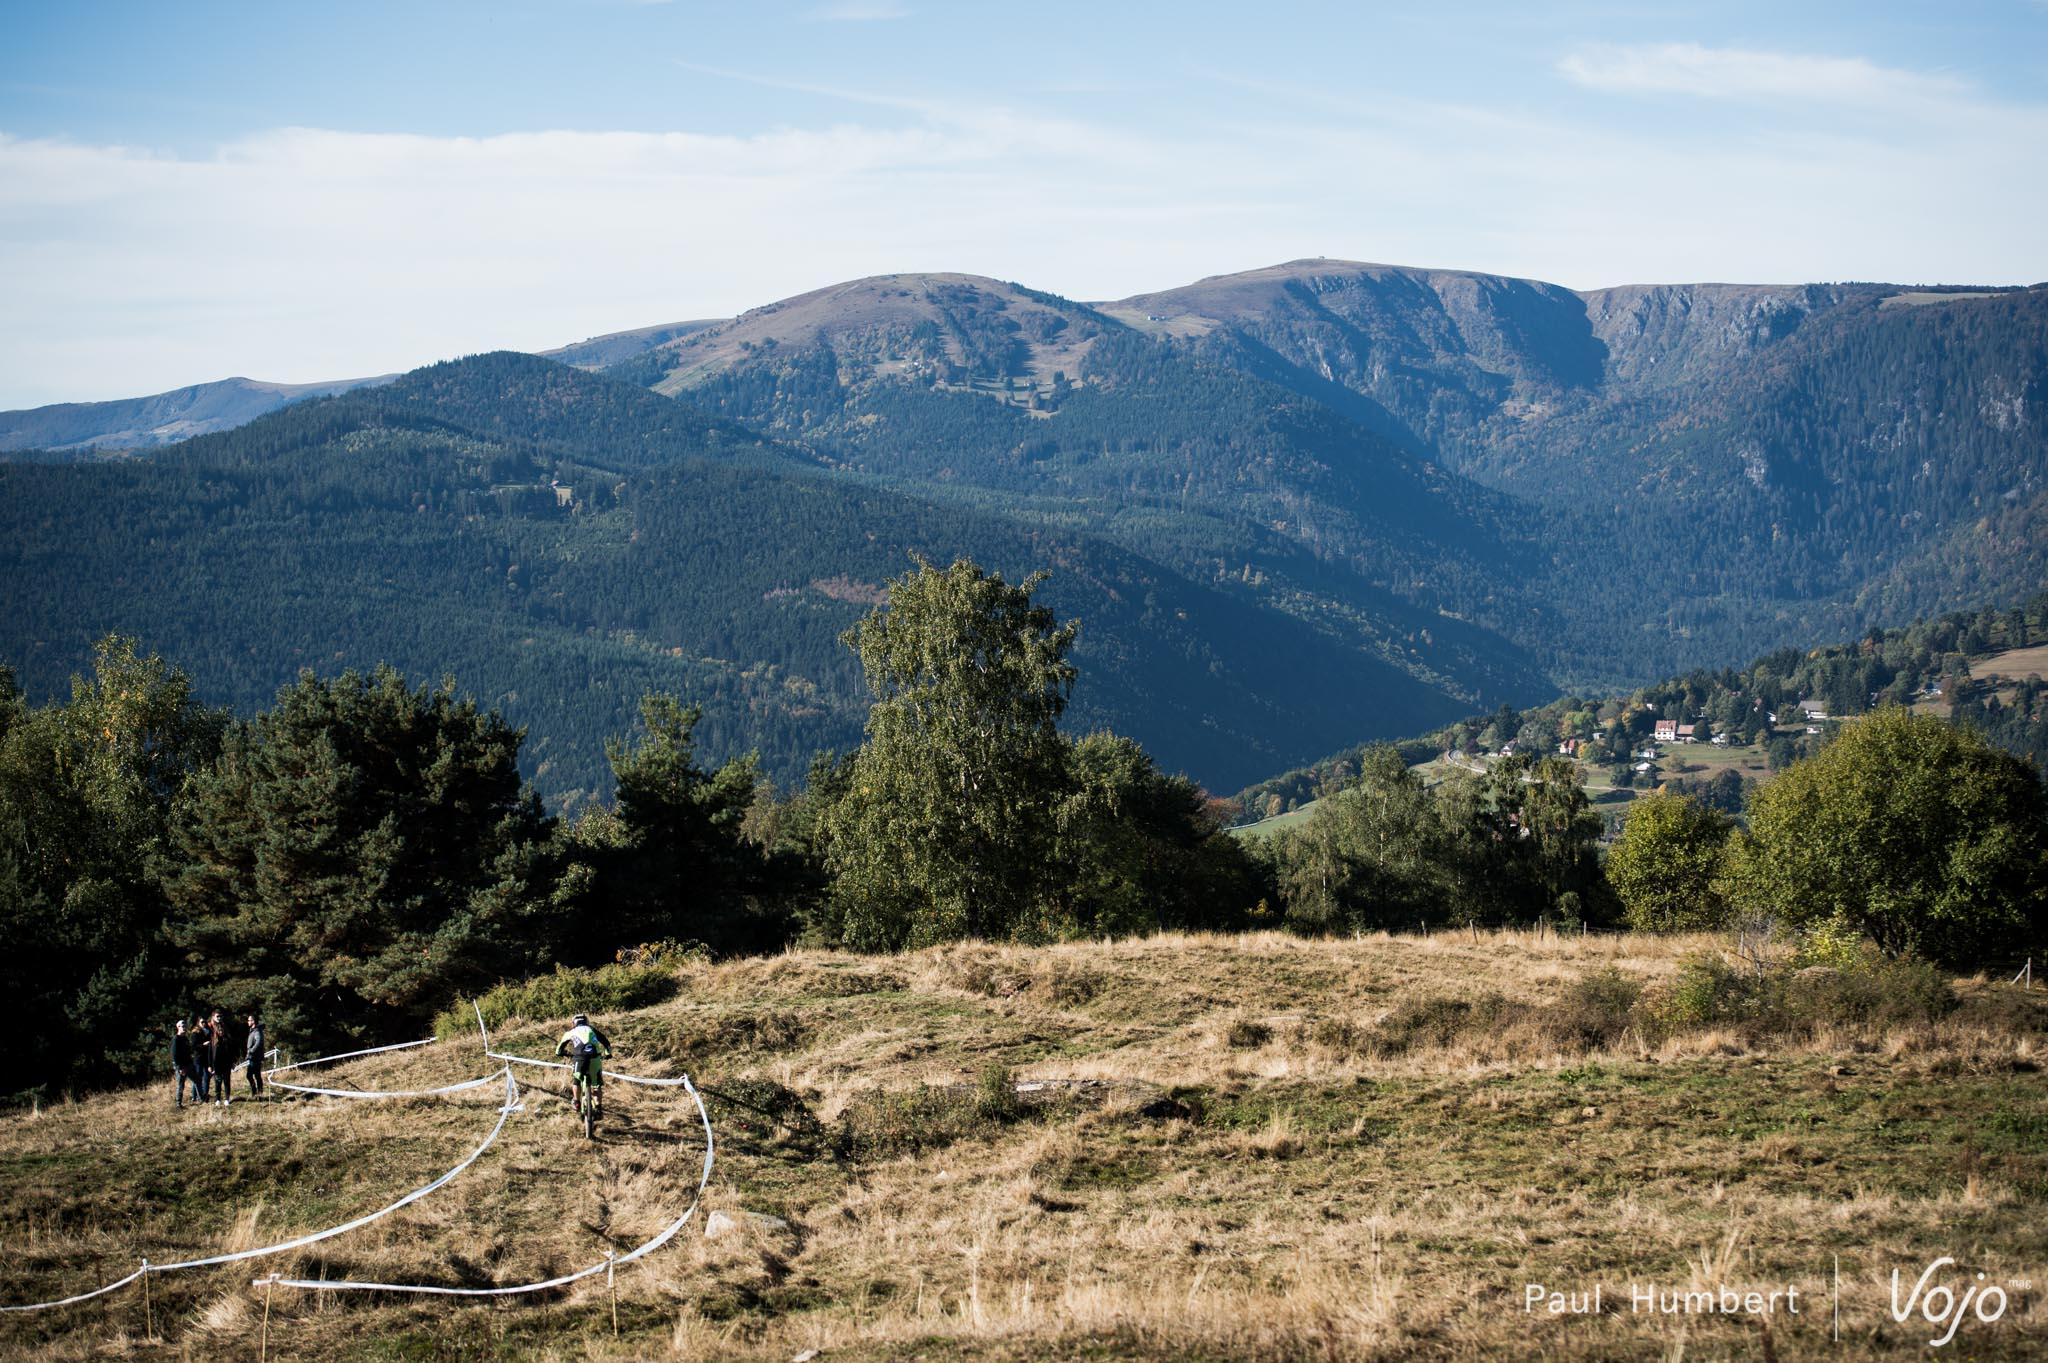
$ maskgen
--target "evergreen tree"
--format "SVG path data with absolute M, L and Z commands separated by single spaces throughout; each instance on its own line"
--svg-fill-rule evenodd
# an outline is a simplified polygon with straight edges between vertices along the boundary
M 274 709 L 232 729 L 216 766 L 190 781 L 174 810 L 171 939 L 184 954 L 188 983 L 210 1001 L 265 1010 L 276 1033 L 314 1044 L 382 1037 L 425 1019 L 455 990 L 476 988 L 543 962 L 546 937 L 542 852 L 552 828 L 516 770 L 522 732 L 454 694 L 453 683 L 413 691 L 394 669 L 322 680 L 308 672 L 280 693 Z
M 1100 732 L 1075 741 L 1069 752 L 1072 791 L 1054 818 L 1059 836 L 1055 860 L 1063 880 L 1029 937 L 1115 937 L 1171 929 L 1213 929 L 1237 925 L 1263 892 L 1259 877 L 1239 841 L 1222 830 L 1198 787 L 1183 777 L 1165 776 L 1134 740 Z
M 696 940 L 723 954 L 774 949 L 788 939 L 788 919 L 774 885 L 767 851 L 743 832 L 762 781 L 755 758 L 735 759 L 711 774 L 696 765 L 694 733 L 702 712 L 663 693 L 645 696 L 640 710 L 645 737 L 635 746 L 614 739 L 606 748 L 617 789 L 616 817 L 583 828 L 582 848 L 598 867 L 595 891 L 574 929 L 576 940 L 564 948 L 571 959 L 608 959 L 615 947 L 666 939 Z

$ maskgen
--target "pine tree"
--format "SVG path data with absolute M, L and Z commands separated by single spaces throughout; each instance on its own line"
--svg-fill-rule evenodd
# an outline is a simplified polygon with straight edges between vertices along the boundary
M 546 937 L 541 887 L 522 883 L 551 827 L 516 769 L 522 733 L 455 695 L 452 682 L 412 691 L 398 672 L 382 667 L 369 677 L 351 671 L 330 681 L 306 673 L 279 694 L 276 708 L 234 728 L 216 766 L 194 778 L 177 804 L 173 829 L 177 867 L 167 886 L 176 914 L 169 935 L 184 955 L 189 983 L 211 1002 L 266 1011 L 276 1033 L 316 1043 L 381 1036 L 427 1017 L 455 989 L 479 987 L 542 962 Z

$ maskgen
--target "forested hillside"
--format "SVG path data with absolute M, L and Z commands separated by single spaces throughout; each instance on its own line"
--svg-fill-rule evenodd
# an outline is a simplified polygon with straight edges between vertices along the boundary
M 0 575 L 9 585 L 0 649 L 33 697 L 58 694 L 104 632 L 125 631 L 190 671 L 207 699 L 253 713 L 303 666 L 325 673 L 389 662 L 423 678 L 446 675 L 531 730 L 523 758 L 542 791 L 559 800 L 604 787 L 604 739 L 628 729 L 642 694 L 665 689 L 706 707 L 698 741 L 720 757 L 757 749 L 778 782 L 796 780 L 819 749 L 851 747 L 864 713 L 856 671 L 837 639 L 917 552 L 942 561 L 966 552 L 1015 575 L 1051 566 L 1046 600 L 1086 623 L 1076 654 L 1099 680 L 1075 707 L 1074 728 L 1110 727 L 1141 737 L 1166 765 L 1224 787 L 1341 741 L 1358 727 L 1351 697 L 1370 694 L 1387 732 L 1420 728 L 1465 708 L 1448 694 L 1287 616 L 1070 529 L 1012 521 L 973 507 L 912 497 L 821 469 L 805 455 L 645 390 L 534 358 L 500 354 L 423 370 L 387 387 L 290 408 L 236 431 L 192 441 L 150 460 L 91 466 L 0 465 Z
M 2012 599 L 2048 580 L 2043 400 L 2048 397 L 2048 289 L 1912 294 L 1891 286 L 1653 285 L 1575 293 L 1531 281 L 1333 261 L 1300 261 L 1104 306 L 1115 318 L 1317 398 L 1459 472 L 1529 502 L 1553 561 L 1539 594 L 1569 619 L 1562 639 L 1504 616 L 1497 622 L 1566 685 L 1607 685 L 1990 600 Z
M 1890 630 L 1874 630 L 1852 642 L 1776 650 L 1740 667 L 1692 670 L 1615 696 L 1567 696 L 1524 711 L 1505 706 L 1403 741 L 1397 748 L 1413 764 L 1447 752 L 1475 756 L 1508 746 L 1543 754 L 1563 743 L 1586 769 L 1610 767 L 1617 786 L 1628 786 L 1635 750 L 1652 739 L 1658 720 L 1690 726 L 1695 742 L 1763 746 L 1775 771 L 1822 747 L 1826 730 L 1809 718 L 1807 706 L 1828 725 L 1889 706 L 1905 706 L 1943 716 L 2003 750 L 2031 761 L 2042 780 L 2048 781 L 2048 662 L 2038 646 L 2048 639 L 2048 591 L 2009 607 L 1957 612 Z M 1242 817 L 1261 818 L 1289 811 L 1342 787 L 1356 776 L 1374 744 L 1363 743 L 1243 789 L 1234 799 Z M 1711 787 L 1694 791 L 1683 777 L 1672 784 L 1679 793 L 1696 793 L 1730 814 L 1741 811 L 1747 791 L 1726 772 Z
M 559 353 L 612 379 L 504 355 L 423 370 L 387 388 L 295 407 L 119 468 L 32 468 L 52 458 L 18 453 L 0 472 L 0 567 L 19 606 L 0 627 L 0 646 L 34 694 L 52 693 L 107 630 L 134 632 L 246 712 L 304 665 L 393 663 L 458 678 L 533 730 L 526 760 L 551 796 L 602 788 L 598 748 L 644 690 L 668 688 L 706 704 L 703 738 L 718 753 L 758 748 L 780 781 L 855 733 L 852 674 L 833 640 L 912 553 L 1055 571 L 1046 599 L 1087 623 L 1079 653 L 1105 679 L 1068 720 L 1135 733 L 1168 765 L 1224 789 L 1362 739 L 1414 734 L 1461 714 L 1537 705 L 1565 690 L 1593 695 L 1968 606 L 2018 600 L 2048 580 L 2048 289 L 1908 292 L 1888 285 L 1657 285 L 1578 293 L 1536 281 L 1315 259 L 1097 306 L 970 275 L 891 275 L 836 285 L 713 323 L 677 323 L 599 337 Z
M 2048 389 L 2048 290 L 1910 294 L 1889 286 L 1645 286 L 1576 293 L 1540 282 L 1333 261 L 1301 261 L 1096 307 L 973 276 L 888 276 L 818 291 L 672 341 L 625 364 L 618 373 L 813 447 L 827 460 L 924 495 L 1013 508 L 1057 524 L 1078 524 L 1192 574 L 1234 578 L 1266 603 L 1345 634 L 1407 669 L 1512 696 L 1532 663 L 1552 686 L 1601 688 L 2028 591 L 2047 576 L 2041 404 Z

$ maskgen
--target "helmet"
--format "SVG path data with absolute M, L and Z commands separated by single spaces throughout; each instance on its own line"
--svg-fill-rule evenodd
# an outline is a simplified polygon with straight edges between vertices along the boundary
M 589 1022 L 586 1014 L 579 1012 L 572 1017 L 572 1024 L 577 1025 L 585 1025 Z

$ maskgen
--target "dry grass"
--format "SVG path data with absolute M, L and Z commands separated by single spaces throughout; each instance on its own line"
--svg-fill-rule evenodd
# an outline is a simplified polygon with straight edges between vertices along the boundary
M 685 970 L 674 1001 L 603 1022 L 633 1072 L 691 1071 L 704 1084 L 721 1145 L 709 1202 L 737 1225 L 713 1240 L 694 1232 L 619 1275 L 619 1337 L 602 1277 L 549 1299 L 473 1304 L 279 1292 L 271 1304 L 272 1358 L 488 1358 L 869 1359 L 1540 1357 L 1913 1357 L 1927 1342 L 1888 1319 L 1889 1273 L 1949 1252 L 1990 1274 L 2025 1279 L 2048 1265 L 2048 1106 L 2039 1081 L 2048 999 L 1963 980 L 1964 1007 L 1932 1023 L 1824 1027 L 1789 1043 L 1726 1029 L 1586 1044 L 1547 1021 L 1599 971 L 1654 984 L 1712 940 L 1485 933 L 1312 942 L 1262 933 L 1029 949 L 968 944 L 875 960 L 812 951 Z M 0 1301 L 45 1297 L 124 1274 L 144 1252 L 157 1261 L 283 1238 L 354 1216 L 430 1179 L 469 1152 L 496 1119 L 496 1092 L 392 1104 L 327 1100 L 176 1114 L 159 1087 L 0 1120 Z M 58 1360 L 128 1355 L 255 1358 L 263 1272 L 460 1283 L 522 1282 L 581 1266 L 643 1240 L 685 1205 L 703 1156 L 694 1109 L 676 1094 L 610 1086 L 604 1139 L 586 1148 L 553 1097 L 531 1090 L 497 1146 L 456 1182 L 399 1214 L 301 1254 L 154 1282 L 154 1351 L 133 1289 L 54 1315 L 0 1318 L 0 1354 Z M 1768 1356 L 1753 1320 L 1634 1317 L 1612 1306 L 1629 1281 L 1821 1291 L 1835 1255 L 1842 1257 L 1844 1340 L 1828 1344 L 1825 1313 L 1772 1321 Z M 363 1088 L 421 1085 L 487 1072 L 473 1040 L 454 1040 L 335 1071 Z M 2016 1293 L 2006 1320 L 1959 1335 L 1976 1354 L 2046 1355 L 2034 1293 Z M 1525 1282 L 1570 1286 L 1606 1283 L 1607 1312 L 1565 1320 L 1521 1311 Z M 1498 1028 L 1417 1029 L 1397 1051 L 1384 1042 L 1396 1019 L 1460 1017 L 1459 1004 L 1502 1009 Z M 507 1027 L 502 1046 L 538 1055 L 553 1025 Z

